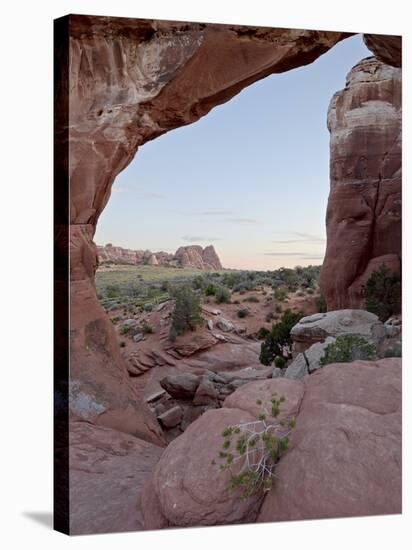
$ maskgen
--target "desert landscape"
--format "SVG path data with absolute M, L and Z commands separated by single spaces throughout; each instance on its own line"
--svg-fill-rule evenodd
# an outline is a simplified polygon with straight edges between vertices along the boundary
M 401 37 L 365 34 L 363 38 L 371 56 L 359 60 L 346 77 L 346 86 L 332 96 L 326 118 L 330 135 L 330 190 L 325 218 L 326 252 L 322 262 L 269 269 L 243 269 L 227 266 L 219 254 L 219 243 L 197 242 L 167 250 L 146 249 L 145 235 L 139 235 L 140 249 L 123 247 L 121 242 L 95 245 L 95 231 L 100 216 L 110 197 L 114 180 L 144 144 L 176 128 L 193 123 L 258 79 L 307 65 L 351 35 L 343 33 L 69 15 L 71 90 L 59 91 L 71 106 L 68 124 L 70 143 L 70 227 L 68 243 L 62 225 L 56 233 L 56 254 L 65 257 L 70 249 L 70 380 L 56 374 L 56 465 L 68 463 L 69 471 L 56 478 L 56 527 L 77 534 L 401 513 L 401 372 L 402 336 L 401 251 Z M 69 448 L 64 434 L 67 408 L 69 412 Z M 57 146 L 66 144 L 65 132 L 57 135 Z M 67 54 L 64 43 L 56 56 Z M 63 175 L 67 164 L 56 167 Z M 64 285 L 63 273 L 55 286 Z

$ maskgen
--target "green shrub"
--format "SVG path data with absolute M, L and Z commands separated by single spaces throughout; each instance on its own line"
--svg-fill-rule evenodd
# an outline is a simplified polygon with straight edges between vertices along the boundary
M 187 286 L 181 286 L 175 293 L 175 307 L 172 314 L 172 321 L 169 335 L 171 339 L 174 339 L 178 336 L 189 330 L 195 330 L 198 325 L 202 324 L 203 320 L 201 314 L 201 307 L 199 298 L 191 288 Z
M 192 285 L 195 290 L 202 290 L 205 288 L 206 284 L 206 278 L 202 275 L 198 275 L 193 278 Z
M 250 315 L 250 311 L 246 308 L 242 308 L 237 311 L 237 316 L 240 318 L 244 318 Z
M 272 487 L 276 466 L 280 458 L 289 449 L 289 436 L 295 424 L 295 418 L 286 418 L 279 421 L 278 417 L 281 411 L 281 404 L 285 401 L 285 397 L 273 394 L 270 405 L 267 409 L 259 398 L 255 404 L 261 407 L 257 414 L 256 422 L 247 422 L 225 427 L 221 434 L 223 441 L 217 459 L 220 463 L 220 469 L 224 471 L 228 470 L 230 474 L 229 489 L 240 489 L 242 500 L 259 491 L 268 491 Z M 231 471 L 234 463 L 240 463 L 240 468 L 236 467 L 236 472 Z M 212 464 L 216 465 L 216 460 L 212 460 Z
M 208 296 L 213 296 L 216 294 L 217 286 L 213 283 L 209 283 L 206 287 L 204 291 L 205 295 Z
M 384 355 L 384 357 L 388 358 L 391 357 L 402 357 L 402 348 L 401 344 L 395 344 L 395 345 L 385 350 Z
M 123 325 L 120 329 L 120 331 L 119 331 L 121 335 L 125 335 L 129 333 L 131 333 L 130 332 L 132 328 L 130 325 Z
M 144 334 L 149 334 L 153 333 L 153 329 L 151 325 L 146 321 L 143 321 L 142 326 L 141 324 L 141 329 Z
M 257 338 L 260 340 L 262 340 L 266 338 L 270 332 L 267 328 L 263 327 L 262 327 L 258 330 L 257 334 Z
M 274 360 L 274 363 L 275 367 L 280 368 L 282 369 L 286 367 L 286 363 L 287 363 L 286 359 L 282 356 L 276 356 Z
M 275 312 L 279 314 L 282 312 L 282 306 L 279 304 L 278 303 L 275 307 Z
M 231 294 L 230 290 L 226 287 L 218 285 L 215 292 L 215 297 L 216 303 L 229 303 L 231 298 Z
M 371 312 L 377 315 L 381 321 L 385 321 L 392 315 L 401 312 L 401 280 L 399 276 L 390 272 L 390 270 L 383 263 L 378 270 L 373 272 L 368 280 L 364 289 L 364 294 L 366 302 L 366 309 Z
M 312 288 L 307 288 L 307 294 L 309 295 L 313 295 L 314 293 L 314 289 Z
M 165 281 L 162 282 L 160 288 L 162 292 L 169 292 L 171 288 L 171 284 L 170 282 L 165 280 Z
M 153 310 L 153 304 L 151 303 L 146 303 L 145 305 L 144 303 L 143 309 L 145 312 L 149 312 Z
M 274 314 L 271 312 L 270 312 L 266 314 L 265 319 L 268 323 L 269 322 L 274 318 Z
M 113 298 L 118 297 L 121 293 L 120 286 L 117 284 L 110 284 L 106 286 L 106 296 L 109 298 Z
M 282 288 L 276 288 L 274 292 L 274 298 L 277 300 L 282 302 L 286 300 L 288 296 L 288 294 L 286 290 Z
M 245 302 L 255 303 L 259 303 L 259 298 L 257 296 L 253 295 L 248 297 L 243 300 Z
M 135 298 L 141 295 L 142 291 L 142 288 L 140 284 L 133 281 L 129 282 L 123 286 L 122 293 L 126 296 L 134 297 Z
M 373 359 L 376 355 L 376 349 L 374 345 L 370 343 L 363 337 L 355 335 L 341 335 L 336 338 L 336 341 L 326 346 L 323 357 L 320 360 L 320 365 L 324 366 L 331 363 L 340 362 L 351 362 L 357 360 L 366 360 Z
M 327 312 L 327 306 L 326 301 L 323 295 L 321 294 L 319 294 L 316 299 L 317 308 L 318 312 L 322 313 Z
M 303 315 L 302 313 L 296 313 L 288 309 L 283 315 L 280 322 L 272 325 L 272 329 L 265 339 L 261 346 L 260 358 L 260 362 L 265 365 L 271 365 L 277 355 L 287 359 L 291 358 L 292 339 L 290 333 L 291 329 L 299 322 Z

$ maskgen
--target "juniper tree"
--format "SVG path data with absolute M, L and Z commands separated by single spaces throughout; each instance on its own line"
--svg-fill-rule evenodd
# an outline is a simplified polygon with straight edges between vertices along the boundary
M 291 330 L 299 321 L 302 317 L 302 313 L 296 313 L 288 309 L 283 315 L 280 322 L 272 325 L 272 328 L 269 334 L 268 333 L 261 345 L 260 362 L 265 365 L 269 365 L 273 363 L 275 357 L 279 356 L 287 359 L 291 358 L 292 339 L 290 334 Z
M 366 302 L 366 309 L 371 312 L 376 314 L 381 321 L 386 321 L 392 315 L 401 312 L 401 280 L 399 276 L 391 272 L 386 265 L 382 264 L 378 270 L 373 272 L 369 278 L 364 289 L 364 293 Z
M 199 298 L 191 288 L 187 286 L 182 286 L 175 291 L 175 307 L 172 316 L 172 321 L 169 334 L 170 338 L 173 339 L 189 330 L 195 330 L 198 325 L 202 324 L 203 320 L 201 314 L 201 307 Z
M 260 407 L 256 420 L 225 427 L 222 433 L 223 441 L 218 457 L 221 471 L 229 470 L 230 474 L 229 483 L 229 489 L 239 488 L 242 492 L 243 499 L 260 490 L 267 491 L 272 487 L 276 466 L 281 456 L 288 450 L 290 433 L 295 424 L 295 418 L 278 419 L 281 411 L 281 405 L 285 400 L 284 396 L 278 397 L 276 393 L 272 395 L 269 408 L 258 398 L 255 404 Z M 211 463 L 216 464 L 215 459 Z

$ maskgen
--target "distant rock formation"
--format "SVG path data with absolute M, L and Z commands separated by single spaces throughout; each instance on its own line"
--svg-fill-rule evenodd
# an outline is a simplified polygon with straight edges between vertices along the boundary
M 199 245 L 182 246 L 173 254 L 162 251 L 154 253 L 149 250 L 136 250 L 126 249 L 119 246 L 113 246 L 110 242 L 104 246 L 97 246 L 99 263 L 110 262 L 125 263 L 134 265 L 136 264 L 156 266 L 185 267 L 189 267 L 207 270 L 219 270 L 223 269 L 221 262 L 212 244 L 204 248 Z
M 220 270 L 222 267 L 220 260 L 212 244 L 204 248 L 198 245 L 181 247 L 176 252 L 175 256 L 183 267 L 197 267 L 201 269 L 213 269 Z

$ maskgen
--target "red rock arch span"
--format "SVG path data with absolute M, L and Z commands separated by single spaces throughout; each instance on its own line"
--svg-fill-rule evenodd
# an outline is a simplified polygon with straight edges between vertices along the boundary
M 216 106 L 228 100 L 250 84 L 273 73 L 286 71 L 310 63 L 348 35 L 347 33 L 246 27 L 242 26 L 173 22 L 87 16 L 69 16 L 57 24 L 56 45 L 56 216 L 56 248 L 58 256 L 65 257 L 67 244 L 64 237 L 65 214 L 70 224 L 70 410 L 72 417 L 115 428 L 160 443 L 161 437 L 156 422 L 131 386 L 117 343 L 113 327 L 98 302 L 94 282 L 97 258 L 93 237 L 98 219 L 109 198 L 113 181 L 134 157 L 139 146 L 174 128 L 196 121 Z M 397 38 L 371 37 L 369 47 L 394 64 L 399 64 L 399 50 Z M 321 280 L 328 302 L 334 306 L 337 295 L 343 304 L 347 286 L 330 291 L 326 274 Z M 56 290 L 63 284 L 64 275 L 56 271 Z M 68 196 L 61 192 L 68 185 Z M 68 156 L 61 154 L 68 146 Z M 67 214 L 66 200 L 71 205 Z

